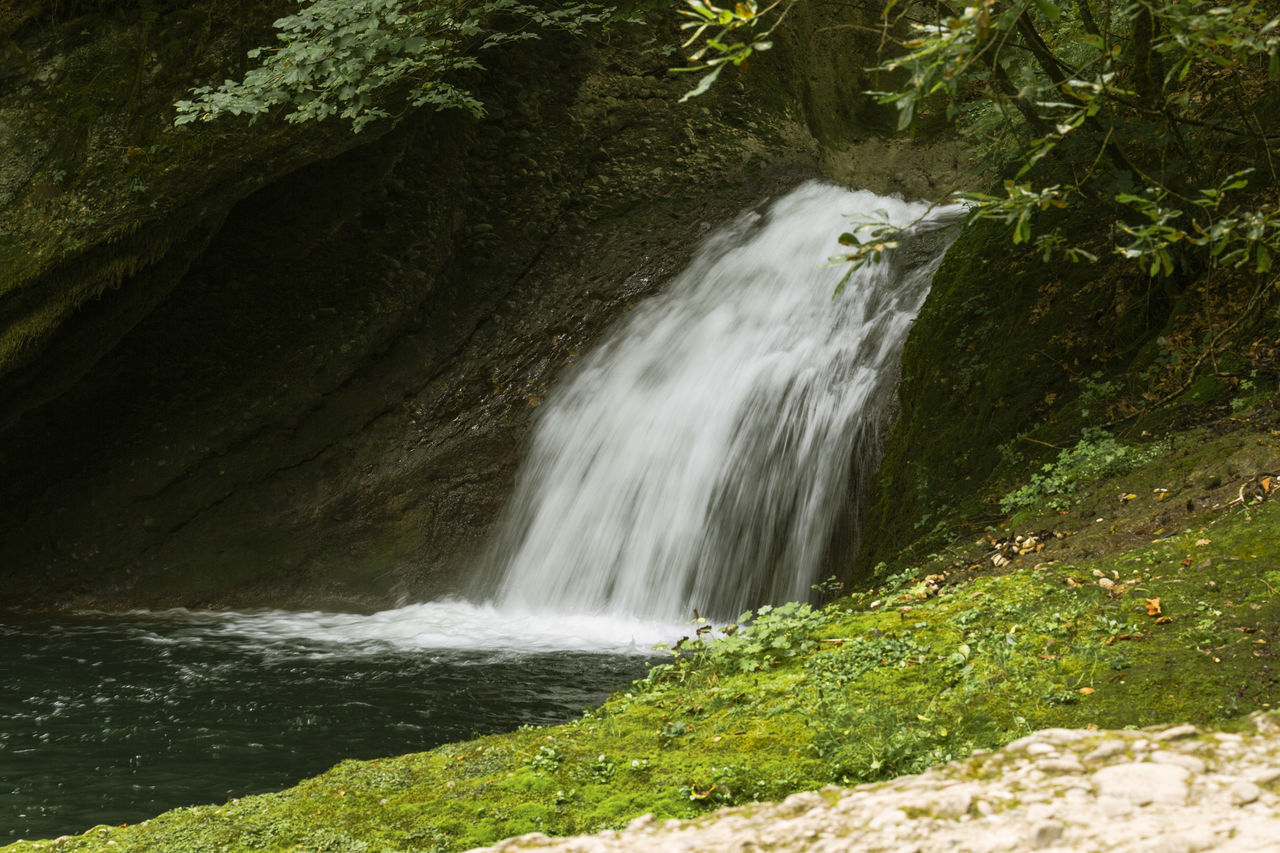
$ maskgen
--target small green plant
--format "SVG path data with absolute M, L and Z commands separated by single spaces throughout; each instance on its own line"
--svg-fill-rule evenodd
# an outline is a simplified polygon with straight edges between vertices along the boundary
M 820 600 L 824 603 L 828 602 L 836 598 L 844 588 L 844 583 L 838 579 L 834 574 L 811 586 L 812 590 L 819 594 Z
M 836 652 L 812 658 L 807 662 L 806 671 L 824 684 L 838 688 L 859 678 L 871 670 L 884 667 L 901 668 L 921 663 L 927 650 L 909 637 L 882 636 L 870 638 L 860 637 L 845 641 Z
M 1056 460 L 1042 466 L 1042 473 L 1033 475 L 1027 484 L 1003 497 L 1000 502 L 1001 511 L 1011 513 L 1024 509 L 1065 511 L 1075 503 L 1076 494 L 1081 486 L 1099 478 L 1127 473 L 1168 452 L 1168 442 L 1158 442 L 1142 447 L 1123 444 L 1106 431 L 1087 429 L 1074 447 L 1061 451 Z
M 1103 409 L 1116 398 L 1121 389 L 1121 383 L 1117 380 L 1105 380 L 1099 370 L 1088 377 L 1082 377 L 1078 383 L 1080 389 L 1077 401 L 1083 417 L 1088 417 L 1095 407 Z
M 680 720 L 675 720 L 662 728 L 658 733 L 659 741 L 665 745 L 688 734 L 691 730 L 689 726 L 684 722 Z
M 591 779 L 596 782 L 603 784 L 607 783 L 614 777 L 616 770 L 615 764 L 607 758 L 606 754 L 599 754 L 589 767 L 589 774 Z
M 529 762 L 530 767 L 537 771 L 546 773 L 555 772 L 563 761 L 563 755 L 552 746 L 542 745 L 535 756 Z
M 745 629 L 711 643 L 706 652 L 708 665 L 717 670 L 750 672 L 772 668 L 784 660 L 813 649 L 816 645 L 815 633 L 826 623 L 823 614 L 805 603 L 790 602 L 779 606 L 762 605 L 755 613 L 748 611 L 739 616 L 739 623 L 747 625 Z

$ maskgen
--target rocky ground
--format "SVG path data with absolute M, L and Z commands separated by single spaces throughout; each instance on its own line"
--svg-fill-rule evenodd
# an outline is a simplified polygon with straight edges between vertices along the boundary
M 1253 715 L 1242 732 L 1202 731 L 1188 724 L 1137 730 L 1048 729 L 1024 737 L 995 752 L 979 751 L 969 758 L 889 782 L 795 794 L 781 802 L 729 808 L 697 820 L 656 822 L 651 815 L 641 816 L 623 831 L 557 839 L 531 833 L 482 849 L 493 853 L 531 849 L 586 853 L 613 851 L 862 851 L 962 851 L 969 853 L 1030 850 L 1189 853 L 1193 851 L 1272 851 L 1280 844 L 1280 718 L 1269 713 Z

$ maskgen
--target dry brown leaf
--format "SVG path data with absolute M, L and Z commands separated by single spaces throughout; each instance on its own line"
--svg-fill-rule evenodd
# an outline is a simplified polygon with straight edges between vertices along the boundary
M 1161 601 L 1160 597 L 1145 599 L 1146 608 L 1148 616 L 1158 616 L 1162 615 L 1161 605 Z

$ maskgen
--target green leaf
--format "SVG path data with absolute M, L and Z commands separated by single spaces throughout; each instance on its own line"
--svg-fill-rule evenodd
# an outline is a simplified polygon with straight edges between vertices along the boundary
M 692 90 L 688 92 L 679 99 L 680 104 L 704 93 L 710 88 L 725 66 L 721 63 L 700 79 L 696 87 Z
M 1049 0 L 1034 0 L 1036 6 L 1039 12 L 1045 16 L 1050 21 L 1056 21 L 1060 15 L 1060 10 L 1057 5 Z
M 1272 266 L 1272 259 L 1271 254 L 1266 245 L 1261 243 L 1257 245 L 1256 258 L 1256 272 L 1261 273 L 1269 272 Z

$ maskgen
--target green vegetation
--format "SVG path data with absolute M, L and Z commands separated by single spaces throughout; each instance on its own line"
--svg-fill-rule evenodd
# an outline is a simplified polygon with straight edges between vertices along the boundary
M 1069 206 L 1084 207 L 1111 226 L 1111 252 L 1135 261 L 1150 276 L 1171 276 L 1218 265 L 1268 272 L 1280 244 L 1280 211 L 1273 191 L 1278 177 L 1268 151 L 1276 132 L 1276 81 L 1280 79 L 1280 20 L 1274 3 L 1256 0 L 1224 6 L 1199 0 L 1164 2 L 1096 0 L 1064 4 L 1050 0 L 984 0 L 964 7 L 891 2 L 878 4 L 888 54 L 877 70 L 887 87 L 874 95 L 898 109 L 900 130 L 910 129 L 921 114 L 943 111 L 1003 184 L 993 190 L 971 185 L 957 197 L 970 206 L 972 218 L 993 220 L 1008 227 L 1013 243 L 1030 245 L 1044 258 L 1097 261 L 1097 250 L 1068 229 L 1038 223 L 1044 212 Z M 740 64 L 770 42 L 759 35 L 800 0 L 759 9 L 753 2 L 722 10 L 709 0 L 688 0 L 695 23 L 712 20 L 721 28 L 692 55 L 707 71 L 702 88 L 729 62 Z M 892 243 L 883 232 L 860 238 L 855 230 L 848 235 L 846 259 L 857 264 L 873 260 Z
M 511 0 L 427 4 L 398 0 L 314 0 L 275 22 L 278 47 L 250 49 L 247 57 L 261 63 L 248 71 L 241 80 L 193 89 L 193 99 L 177 101 L 177 124 L 212 120 L 223 114 L 257 116 L 287 104 L 286 120 L 294 122 L 317 121 L 334 116 L 349 120 L 356 133 L 373 120 L 390 116 L 387 106 L 398 111 L 408 107 L 461 108 L 479 116 L 484 108 L 474 95 L 450 81 L 453 74 L 482 68 L 478 54 L 508 42 L 536 37 L 538 31 L 553 27 L 573 31 L 608 18 L 613 12 L 595 4 L 575 3 L 559 8 L 545 8 Z M 387 93 L 397 89 L 408 93 L 398 100 Z
M 111 851 L 459 850 L 527 832 L 568 833 L 623 826 L 636 816 L 692 817 L 721 805 L 771 799 L 830 783 L 875 781 L 994 747 L 1041 727 L 1137 727 L 1174 721 L 1223 724 L 1271 703 L 1276 690 L 1275 656 L 1280 640 L 1280 544 L 1274 538 L 1280 507 L 1264 489 L 1137 540 L 1112 524 L 1081 548 L 1085 532 L 1053 540 L 1048 548 L 1014 558 L 999 577 L 956 573 L 943 584 L 923 582 L 921 565 L 818 611 L 801 604 L 764 609 L 729 638 L 680 655 L 571 724 L 543 729 L 530 728 L 418 754 L 363 762 L 350 761 L 284 792 L 177 810 L 135 826 L 103 827 L 54 842 L 18 842 L 5 851 Z M 1220 478 L 1213 461 L 1228 457 L 1226 446 L 1193 438 L 1190 451 L 1080 489 L 1090 504 L 1142 482 L 1186 482 L 1176 501 L 1202 490 L 1201 477 Z M 1170 500 L 1145 489 L 1149 497 L 1116 505 L 1158 514 Z M 1275 438 L 1268 433 L 1245 432 L 1234 439 L 1242 450 Z M 1235 496 L 1235 481 L 1212 486 Z
M 1011 513 L 1023 509 L 1039 509 L 1068 510 L 1075 502 L 1075 493 L 1082 484 L 1110 475 L 1124 474 L 1166 453 L 1169 448 L 1167 443 L 1158 442 L 1141 447 L 1121 443 L 1106 431 L 1086 429 L 1082 438 L 1072 447 L 1061 451 L 1055 460 L 1044 465 L 1041 473 L 1032 476 L 1030 482 L 1002 498 L 1000 502 L 1001 511 Z

